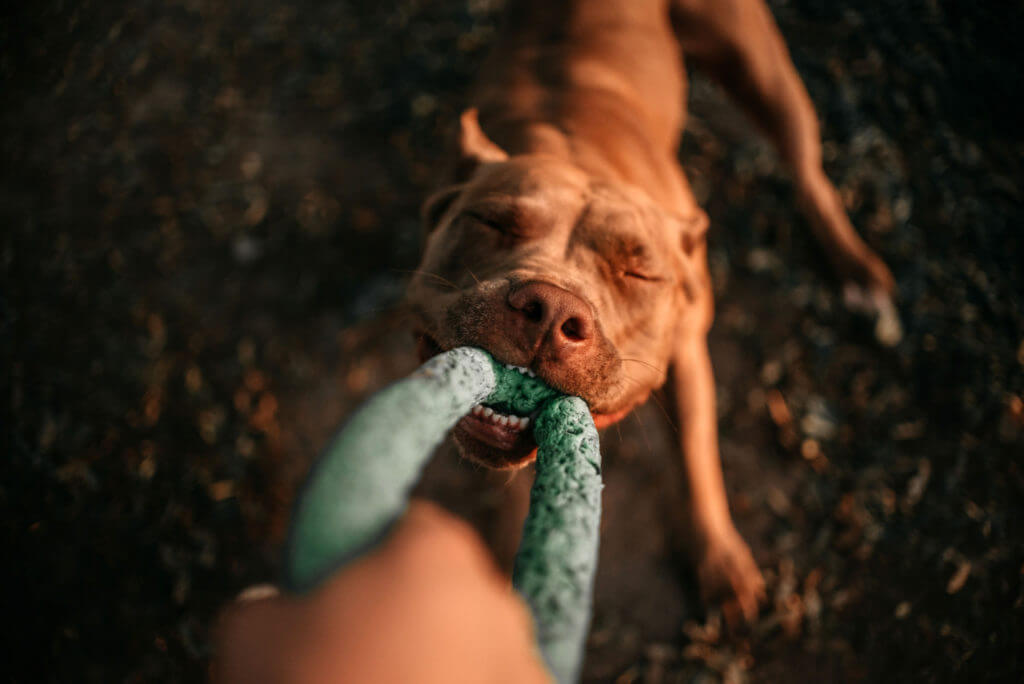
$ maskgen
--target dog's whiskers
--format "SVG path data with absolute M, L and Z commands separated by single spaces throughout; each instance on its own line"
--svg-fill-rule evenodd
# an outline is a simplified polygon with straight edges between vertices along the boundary
M 641 433 L 647 446 L 649 454 L 653 454 L 654 450 L 649 438 L 646 426 L 643 422 L 639 415 L 639 411 L 634 411 L 632 412 L 641 428 Z
M 669 425 L 676 434 L 679 434 L 679 430 L 672 417 L 658 397 L 657 393 L 652 391 L 649 396 L 654 402 L 665 417 Z M 623 372 L 622 375 L 623 379 L 635 383 L 640 386 L 644 386 L 646 384 Z
M 413 275 L 421 275 L 433 278 L 442 284 L 446 285 L 455 290 L 461 289 L 453 282 L 437 274 L 428 271 L 416 269 L 400 269 L 394 268 L 395 272 L 403 273 Z
M 665 417 L 668 423 L 675 433 L 678 435 L 679 431 L 678 427 L 668 411 L 666 409 L 659 398 L 656 392 L 653 392 L 649 395 L 654 402 L 659 408 Z
M 640 364 L 649 368 L 653 370 L 660 375 L 660 374 L 664 373 L 666 369 L 657 366 L 649 362 L 640 359 L 621 357 L 622 362 L 632 362 Z
M 624 380 L 627 380 L 632 382 L 639 386 L 643 387 L 645 383 L 630 375 L 622 371 L 621 375 Z
M 469 267 L 466 267 L 466 270 L 476 283 L 478 286 L 483 284 L 481 282 Z

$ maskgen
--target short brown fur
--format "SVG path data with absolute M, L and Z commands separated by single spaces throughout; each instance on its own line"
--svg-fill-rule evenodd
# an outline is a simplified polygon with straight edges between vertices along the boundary
M 704 238 L 707 223 L 676 157 L 686 118 L 685 57 L 719 80 L 772 141 L 793 172 L 798 198 L 842 281 L 878 297 L 888 297 L 894 284 L 887 268 L 856 234 L 833 187 L 822 171 L 818 124 L 812 106 L 769 11 L 760 0 L 527 0 L 515 3 L 460 123 L 451 179 L 423 207 L 430 230 L 419 274 L 412 281 L 408 298 L 433 351 L 469 344 L 487 348 L 501 361 L 531 368 L 551 384 L 588 402 L 600 427 L 620 419 L 664 383 L 674 396 L 694 535 L 693 555 L 705 599 L 722 601 L 731 620 L 754 616 L 764 591 L 760 573 L 729 515 L 718 452 L 714 384 L 705 340 L 714 313 Z M 494 466 L 519 465 L 532 458 L 528 446 L 512 453 L 455 431 L 465 454 Z

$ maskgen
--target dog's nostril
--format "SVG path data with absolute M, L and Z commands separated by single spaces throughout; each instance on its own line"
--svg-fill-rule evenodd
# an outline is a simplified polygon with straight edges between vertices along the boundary
M 574 317 L 572 317 L 563 322 L 561 326 L 561 331 L 566 338 L 572 341 L 581 341 L 586 338 L 584 326 L 580 320 Z
M 513 320 L 516 332 L 522 338 L 520 343 L 537 353 L 542 344 L 546 346 L 546 353 L 553 358 L 586 350 L 596 334 L 595 322 L 589 305 L 580 297 L 558 286 L 540 281 L 532 281 L 510 288 L 506 301 L 510 310 L 515 312 Z

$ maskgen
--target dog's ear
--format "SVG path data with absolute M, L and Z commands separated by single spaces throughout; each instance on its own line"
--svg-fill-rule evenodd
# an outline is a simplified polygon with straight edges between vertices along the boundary
M 687 297 L 691 302 L 696 301 L 701 285 L 693 259 L 694 251 L 705 242 L 709 219 L 704 211 L 697 209 L 695 213 L 691 216 L 678 219 L 680 226 L 680 236 L 683 253 L 681 279 L 682 286 Z
M 459 160 L 456 176 L 460 180 L 468 178 L 477 167 L 486 163 L 502 162 L 508 159 L 508 154 L 496 144 L 488 138 L 480 126 L 478 118 L 478 110 L 474 108 L 468 108 L 461 114 L 458 141 Z
M 454 176 L 458 183 L 444 187 L 427 198 L 421 209 L 421 218 L 428 233 L 438 226 L 446 212 L 465 187 L 464 183 L 480 165 L 508 160 L 508 154 L 486 136 L 480 126 L 477 108 L 468 108 L 460 116 Z
M 702 209 L 697 209 L 693 215 L 680 219 L 681 227 L 681 235 L 683 250 L 688 255 L 692 254 L 694 250 L 705 242 L 707 232 L 709 225 L 709 219 L 706 213 Z

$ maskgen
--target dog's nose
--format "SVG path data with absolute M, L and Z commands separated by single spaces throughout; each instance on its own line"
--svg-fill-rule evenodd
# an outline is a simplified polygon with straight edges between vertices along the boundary
M 595 330 L 594 317 L 590 306 L 582 299 L 569 291 L 555 285 L 541 281 L 528 281 L 512 286 L 507 296 L 507 305 L 517 313 L 516 319 L 532 352 L 544 346 L 557 357 L 563 357 L 591 346 Z

